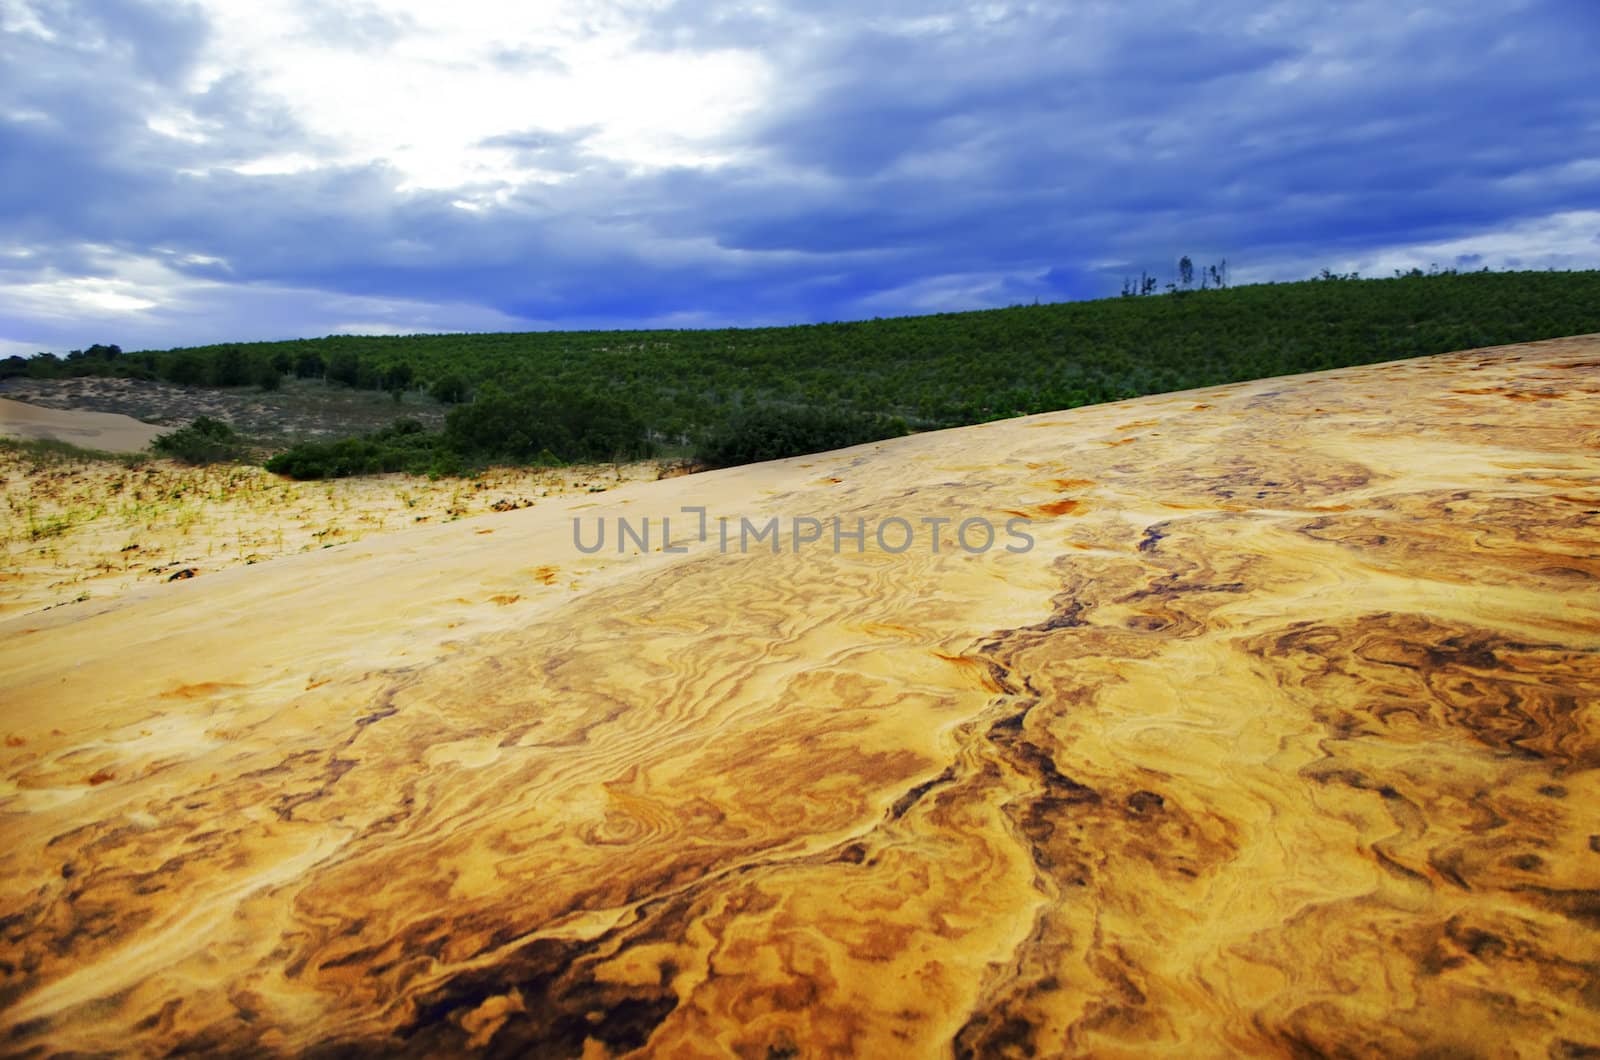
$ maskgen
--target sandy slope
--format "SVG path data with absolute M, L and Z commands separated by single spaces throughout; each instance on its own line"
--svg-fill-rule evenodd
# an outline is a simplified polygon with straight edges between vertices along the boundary
M 652 483 L 382 537 L 0 623 L 6 743 L 0 762 L 0 1001 L 7 1049 L 458 1052 L 790 1055 L 1271 1053 L 1577 1055 L 1600 1031 L 1600 340 L 1588 337 L 1213 389 L 921 436 L 816 457 Z M 911 549 L 719 550 L 715 516 L 907 519 L 919 533 Z M 571 519 L 669 517 L 684 551 L 577 551 Z M 948 525 L 935 555 L 920 518 L 1028 518 L 1032 551 L 966 553 Z M 708 508 L 713 540 L 695 541 L 683 504 Z
M 66 410 L 39 407 L 0 397 L 0 435 L 32 439 L 47 439 L 66 442 L 84 448 L 113 452 L 139 452 L 158 436 L 171 429 L 144 423 L 122 414 L 74 409 Z
M 182 580 L 283 555 L 329 547 L 424 524 L 537 505 L 553 495 L 598 493 L 627 481 L 656 480 L 664 471 L 661 462 L 552 468 L 498 468 L 466 480 L 395 474 L 299 483 L 251 465 L 192 467 L 153 458 L 131 468 L 112 461 L 36 460 L 27 453 L 0 451 L 0 617 L 89 599 L 102 600 L 133 588 Z

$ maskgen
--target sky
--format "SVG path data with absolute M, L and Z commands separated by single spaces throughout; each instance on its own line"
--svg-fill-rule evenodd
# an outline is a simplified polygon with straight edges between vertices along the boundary
M 1234 283 L 1306 278 L 1324 269 L 1382 277 L 1405 268 L 1591 268 L 1600 265 L 1600 5 L 1591 0 L 1265 2 L 1258 0 L 1016 3 L 805 0 L 448 0 L 0 0 L 0 356 L 116 342 L 126 349 L 341 334 L 759 325 L 870 318 L 1110 296 L 1142 269 L 1169 280 L 1181 254 L 1203 266 L 1226 259 Z

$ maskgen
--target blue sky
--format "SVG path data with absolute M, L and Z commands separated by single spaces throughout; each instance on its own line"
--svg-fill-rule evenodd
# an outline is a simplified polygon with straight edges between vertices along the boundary
M 1591 0 L 1508 0 L 1495 4 L 1378 2 L 846 3 L 830 0 L 582 2 L 218 0 L 0 0 L 0 355 L 115 341 L 128 348 L 346 333 L 768 324 L 897 315 L 1111 295 L 1143 268 L 1168 278 L 1178 255 L 1229 263 L 1235 282 L 1308 277 L 1324 268 L 1381 276 L 1413 265 L 1586 268 L 1600 266 L 1600 7 Z

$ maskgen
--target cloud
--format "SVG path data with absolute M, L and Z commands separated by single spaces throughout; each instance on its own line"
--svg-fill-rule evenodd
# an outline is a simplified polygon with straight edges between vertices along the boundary
M 0 27 L 0 341 L 137 345 L 362 330 L 767 323 L 849 318 L 1114 294 L 1140 268 L 1167 275 L 1178 254 L 1230 262 L 1237 280 L 1452 263 L 1599 265 L 1592 221 L 1600 159 L 1600 97 L 1587 76 L 1598 24 L 1580 3 L 1522 1 L 1494 7 L 1361 1 L 1326 9 L 1296 3 L 976 4 L 700 3 L 550 1 L 509 10 L 487 0 L 390 0 L 331 8 L 302 0 L 56 3 L 4 0 Z

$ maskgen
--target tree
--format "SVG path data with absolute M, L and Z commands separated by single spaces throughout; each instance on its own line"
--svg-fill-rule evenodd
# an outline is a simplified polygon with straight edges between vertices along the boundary
M 251 381 L 251 366 L 243 351 L 235 346 L 222 349 L 212 361 L 211 383 L 220 387 L 242 386 Z
M 28 378 L 57 378 L 61 374 L 62 362 L 54 353 L 46 352 L 39 352 L 29 359 L 27 374 Z
M 325 375 L 329 381 L 342 383 L 353 388 L 360 382 L 362 366 L 358 355 L 352 351 L 340 351 L 333 354 L 327 364 Z
M 410 385 L 413 377 L 413 368 L 408 362 L 399 362 L 388 367 L 383 373 L 383 388 L 393 391 L 402 391 Z
M 319 378 L 323 376 L 326 370 L 326 365 L 320 354 L 313 350 L 302 350 L 294 360 L 294 373 L 299 378 Z
M 1180 260 L 1178 265 L 1180 282 L 1183 289 L 1187 289 L 1192 286 L 1194 275 L 1194 266 L 1189 256 L 1185 255 Z
M 465 401 L 469 392 L 469 387 L 462 375 L 451 373 L 434 380 L 429 391 L 430 395 L 441 404 L 455 404 Z
M 181 385 L 194 385 L 204 381 L 207 374 L 207 364 L 199 354 L 192 350 L 185 350 L 178 353 L 164 365 L 162 375 L 167 381 Z

